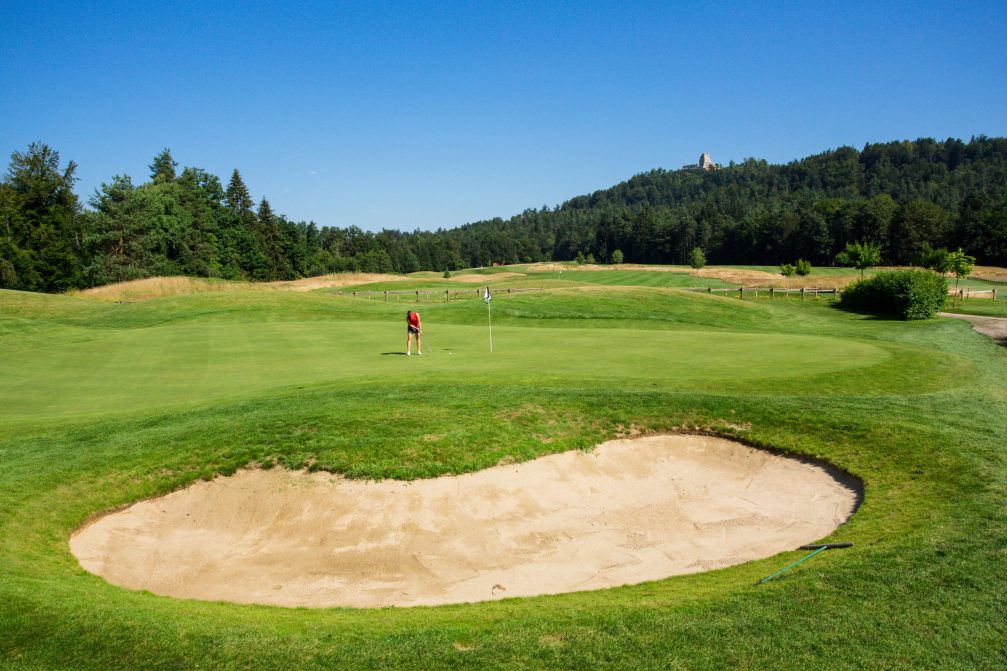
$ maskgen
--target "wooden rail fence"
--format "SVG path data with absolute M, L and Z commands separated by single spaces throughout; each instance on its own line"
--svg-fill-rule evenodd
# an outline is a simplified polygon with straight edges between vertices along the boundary
M 835 288 L 806 287 L 798 288 L 759 287 L 755 286 L 750 287 L 739 286 L 739 287 L 716 288 L 712 287 L 687 287 L 691 291 L 697 291 L 711 293 L 722 293 L 726 295 L 732 293 L 738 293 L 740 299 L 745 299 L 746 294 L 758 299 L 760 293 L 774 299 L 777 295 L 781 295 L 785 298 L 790 294 L 799 294 L 802 300 L 807 296 L 817 297 L 824 295 L 830 295 L 834 299 L 838 297 L 840 292 Z
M 339 295 L 349 295 L 353 297 L 365 297 L 369 300 L 375 297 L 382 298 L 386 303 L 391 295 L 397 302 L 400 296 L 405 295 L 414 296 L 417 303 L 423 302 L 423 297 L 433 296 L 436 301 L 442 296 L 445 303 L 460 297 L 479 297 L 483 295 L 484 287 L 461 290 L 411 290 L 389 291 L 361 291 L 339 292 Z M 495 294 L 508 294 L 543 290 L 543 287 L 527 287 L 525 288 L 500 288 L 490 290 Z
M 965 287 L 957 290 L 949 288 L 948 293 L 953 296 L 955 295 L 962 300 L 973 298 L 977 295 L 990 294 L 990 297 L 994 302 L 997 298 L 997 293 L 999 291 L 995 288 L 991 289 L 976 289 Z
M 748 296 L 757 299 L 761 293 L 774 300 L 778 295 L 786 298 L 791 294 L 799 294 L 802 300 L 809 296 L 816 298 L 823 296 L 831 296 L 835 301 L 842 291 L 835 288 L 808 287 L 794 288 L 762 287 L 754 286 L 748 287 L 686 287 L 687 290 L 713 294 L 720 293 L 726 295 L 736 293 L 742 301 Z M 415 297 L 417 303 L 423 302 L 424 298 L 438 300 L 442 297 L 445 302 L 471 296 L 478 297 L 483 295 L 483 286 L 475 289 L 455 290 L 416 290 L 384 291 L 362 291 L 340 292 L 339 295 L 349 295 L 353 297 L 380 298 L 387 302 L 391 296 L 397 302 L 400 296 L 407 295 Z M 966 287 L 956 290 L 950 287 L 948 295 L 956 295 L 963 300 L 975 298 L 988 293 L 994 302 L 997 298 L 998 289 L 975 289 Z M 525 288 L 501 288 L 492 291 L 498 294 L 508 294 L 543 290 L 543 287 L 527 287 Z

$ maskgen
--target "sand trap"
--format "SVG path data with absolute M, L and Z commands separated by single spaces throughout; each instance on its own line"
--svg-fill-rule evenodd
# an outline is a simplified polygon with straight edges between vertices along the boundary
M 843 483 L 823 468 L 717 438 L 673 435 L 611 441 L 589 453 L 569 452 L 465 475 L 417 481 L 353 482 L 332 474 L 251 470 L 205 482 L 100 518 L 77 532 L 69 542 L 82 567 L 117 585 L 176 597 L 309 607 L 343 606 L 368 607 L 443 604 L 598 589 L 722 567 L 772 555 L 820 539 L 848 519 L 859 501 L 855 485 Z

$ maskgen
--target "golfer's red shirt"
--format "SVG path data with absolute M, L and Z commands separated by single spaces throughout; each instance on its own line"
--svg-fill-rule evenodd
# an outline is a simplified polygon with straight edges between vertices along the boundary
M 418 329 L 420 328 L 420 318 L 417 312 L 413 312 L 408 316 L 408 321 L 409 325 L 414 327 Z

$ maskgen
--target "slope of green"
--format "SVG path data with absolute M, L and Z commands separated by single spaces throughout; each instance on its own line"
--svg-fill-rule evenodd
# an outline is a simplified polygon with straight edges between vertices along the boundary
M 488 353 L 487 307 L 479 300 L 423 304 L 424 357 L 400 357 L 405 305 L 315 293 L 258 292 L 184 296 L 118 305 L 0 291 L 0 667 L 14 669 L 383 668 L 422 669 L 610 668 L 614 669 L 1001 668 L 1007 653 L 1007 353 L 954 319 L 909 324 L 850 314 L 824 301 L 745 302 L 664 288 L 593 288 L 496 295 L 492 303 L 494 353 Z M 119 589 L 80 569 L 67 547 L 68 535 L 90 515 L 258 461 L 336 470 L 352 477 L 431 477 L 595 444 L 632 427 L 648 432 L 695 428 L 736 435 L 747 442 L 826 459 L 863 479 L 866 499 L 855 517 L 829 538 L 855 542 L 854 549 L 823 554 L 771 583 L 754 588 L 755 580 L 804 555 L 796 551 L 726 569 L 609 590 L 447 607 L 375 610 L 289 609 L 177 600 Z

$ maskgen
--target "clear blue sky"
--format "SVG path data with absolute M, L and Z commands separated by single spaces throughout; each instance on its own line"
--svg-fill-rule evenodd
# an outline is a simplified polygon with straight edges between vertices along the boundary
M 167 146 L 182 166 L 202 167 L 226 181 L 238 167 L 257 202 L 263 196 L 291 219 L 372 230 L 453 227 L 484 218 L 504 217 L 603 188 L 655 167 L 677 169 L 708 150 L 720 164 L 753 156 L 781 163 L 839 146 L 902 139 L 1007 135 L 1007 2 L 910 3 L 544 2 L 94 3 L 7 0 L 0 9 L 0 150 L 4 168 L 11 153 L 41 139 L 78 164 L 78 193 L 86 200 L 96 187 L 120 173 L 147 182 L 152 157 Z

